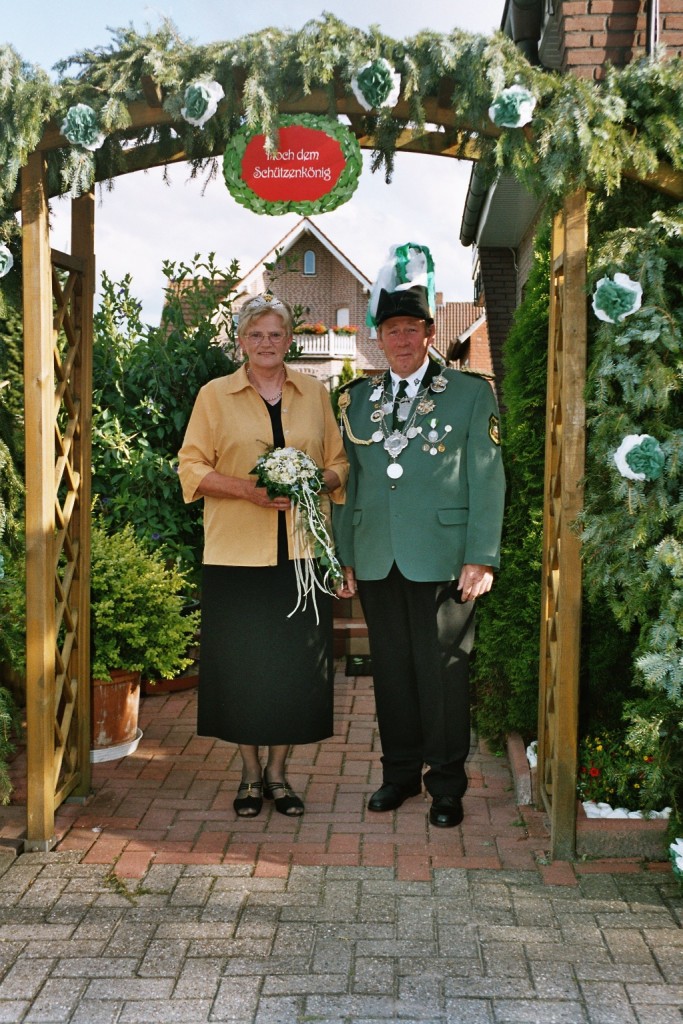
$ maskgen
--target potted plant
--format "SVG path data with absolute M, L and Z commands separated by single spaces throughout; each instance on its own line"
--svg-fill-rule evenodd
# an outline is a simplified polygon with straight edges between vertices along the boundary
M 92 531 L 91 592 L 91 648 L 93 760 L 102 760 L 129 752 L 139 739 L 137 720 L 141 679 L 172 679 L 192 662 L 186 651 L 197 630 L 199 612 L 183 614 L 185 575 L 174 566 L 166 564 L 161 555 L 149 552 L 135 535 L 130 524 L 111 536 L 96 522 Z

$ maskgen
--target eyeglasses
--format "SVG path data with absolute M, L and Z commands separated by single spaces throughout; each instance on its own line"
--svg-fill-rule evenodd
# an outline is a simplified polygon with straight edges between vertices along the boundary
M 247 333 L 246 337 L 249 342 L 260 343 L 267 339 L 268 341 L 277 343 L 283 341 L 286 335 L 281 331 L 274 331 L 266 334 L 262 332 L 253 332 Z

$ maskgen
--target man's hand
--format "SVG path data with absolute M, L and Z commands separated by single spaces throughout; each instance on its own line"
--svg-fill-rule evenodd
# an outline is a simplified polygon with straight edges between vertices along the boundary
M 475 564 L 464 564 L 458 582 L 458 588 L 461 592 L 462 600 L 466 602 L 474 600 L 478 597 L 490 591 L 494 576 L 491 566 Z
M 355 575 L 353 567 L 345 566 L 342 567 L 344 575 L 344 584 L 337 588 L 337 596 L 341 598 L 351 598 L 355 596 L 357 589 Z

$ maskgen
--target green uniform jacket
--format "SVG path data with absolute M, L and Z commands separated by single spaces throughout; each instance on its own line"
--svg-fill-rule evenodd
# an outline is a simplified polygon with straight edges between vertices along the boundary
M 358 579 L 374 580 L 386 578 L 394 561 L 405 578 L 421 582 L 457 579 L 464 564 L 499 565 L 505 485 L 498 429 L 498 409 L 493 389 L 485 378 L 437 366 L 430 361 L 424 383 L 440 373 L 449 383 L 440 394 L 428 390 L 426 397 L 434 403 L 434 409 L 415 420 L 415 426 L 423 426 L 423 434 L 412 439 L 396 461 L 403 467 L 402 477 L 393 480 L 385 472 L 392 461 L 381 442 L 366 443 L 379 426 L 370 416 L 380 403 L 371 401 L 378 378 L 361 378 L 350 382 L 341 398 L 340 408 L 351 399 L 345 410 L 348 428 L 343 431 L 350 469 L 345 506 L 335 506 L 332 519 L 340 563 L 353 567 Z M 425 436 L 434 417 L 445 450 L 434 455 L 424 450 Z

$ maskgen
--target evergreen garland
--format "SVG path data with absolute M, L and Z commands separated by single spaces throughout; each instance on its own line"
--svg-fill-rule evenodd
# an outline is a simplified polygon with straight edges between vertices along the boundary
M 364 32 L 327 13 L 296 31 L 269 28 L 236 40 L 197 46 L 182 38 L 171 21 L 163 20 L 158 29 L 140 34 L 130 27 L 113 31 L 111 44 L 82 51 L 56 64 L 60 79 L 53 84 L 43 71 L 25 65 L 9 45 L 0 48 L 0 204 L 0 219 L 7 218 L 21 165 L 36 146 L 49 119 L 59 127 L 70 108 L 80 103 L 91 106 L 107 139 L 94 154 L 75 145 L 49 153 L 51 189 L 77 194 L 95 181 L 110 179 L 122 170 L 129 148 L 154 144 L 153 163 L 162 162 L 181 145 L 197 171 L 222 152 L 240 123 L 265 132 L 271 148 L 276 147 L 279 103 L 323 88 L 328 94 L 327 114 L 336 115 L 335 89 L 341 86 L 350 98 L 352 78 L 366 62 L 384 57 L 402 77 L 403 116 L 385 107 L 362 118 L 363 129 L 375 137 L 374 170 L 383 167 L 390 178 L 398 135 L 407 127 L 422 132 L 427 118 L 425 101 L 447 82 L 452 86 L 449 102 L 457 126 L 462 126 L 462 146 L 476 139 L 484 166 L 492 175 L 501 170 L 516 175 L 528 188 L 558 201 L 568 191 L 587 185 L 614 191 L 626 170 L 642 175 L 653 173 L 664 159 L 677 169 L 683 168 L 683 61 L 640 60 L 622 70 L 609 70 L 601 84 L 531 66 L 508 37 L 500 33 L 487 37 L 455 30 L 447 35 L 424 31 L 401 42 L 382 34 L 376 26 Z M 500 92 L 515 82 L 530 90 L 537 100 L 532 124 L 523 129 L 496 129 L 487 111 Z M 191 126 L 180 114 L 186 87 L 199 79 L 218 81 L 226 94 L 216 113 L 201 129 Z M 163 93 L 163 125 L 132 129 L 128 104 L 143 100 L 150 81 Z
M 587 589 L 593 600 L 606 600 L 624 630 L 636 628 L 639 636 L 635 654 L 636 677 L 649 688 L 664 691 L 670 700 L 683 707 L 683 462 L 683 209 L 656 210 L 639 187 L 628 204 L 626 191 L 619 210 L 608 199 L 594 204 L 593 228 L 597 233 L 604 224 L 625 219 L 629 225 L 603 234 L 592 261 L 591 279 L 621 270 L 643 286 L 643 306 L 619 324 L 600 323 L 596 330 L 588 377 L 589 434 L 585 505 L 580 521 Z M 628 480 L 620 474 L 613 456 L 625 436 L 648 434 L 657 440 L 665 456 L 664 472 L 655 480 Z

